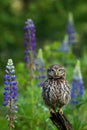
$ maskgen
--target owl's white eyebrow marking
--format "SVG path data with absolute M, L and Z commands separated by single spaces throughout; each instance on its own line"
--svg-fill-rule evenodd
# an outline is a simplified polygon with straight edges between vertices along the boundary
M 52 69 L 55 71 L 56 71 L 56 69 Z

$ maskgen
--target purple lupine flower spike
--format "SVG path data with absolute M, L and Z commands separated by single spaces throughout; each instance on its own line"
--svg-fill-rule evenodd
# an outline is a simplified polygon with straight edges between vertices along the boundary
M 73 17 L 72 13 L 69 13 L 69 16 L 67 28 L 67 32 L 68 36 L 69 44 L 75 44 L 76 42 L 76 33 L 74 25 Z
M 24 56 L 25 54 L 24 60 L 26 64 L 30 64 L 34 59 L 36 55 L 36 38 L 35 34 L 36 32 L 34 24 L 32 20 L 33 19 L 27 19 L 27 22 L 26 20 L 24 28 L 25 32 L 25 35 L 24 33 L 25 38 L 24 43 L 25 49 Z
M 68 35 L 65 35 L 64 39 L 60 48 L 60 52 L 61 51 L 66 53 L 70 51 L 70 48 L 68 40 Z
M 82 77 L 80 67 L 80 62 L 78 59 L 76 66 L 74 70 L 74 75 L 72 83 L 71 97 L 71 103 L 74 104 L 79 104 L 80 103 L 80 99 L 83 97 L 84 93 L 84 86 Z
M 37 74 L 36 79 L 38 79 L 38 83 L 39 81 L 38 86 L 43 87 L 43 82 L 44 84 L 43 80 L 46 78 L 45 73 L 45 69 L 44 65 L 43 54 L 41 49 L 39 49 L 38 54 L 36 61 L 36 72 Z
M 5 90 L 4 95 L 4 101 L 3 105 L 7 107 L 8 109 L 8 113 L 7 118 L 9 122 L 9 128 L 12 130 L 14 127 L 14 122 L 16 122 L 16 117 L 17 119 L 16 114 L 18 107 L 17 108 L 18 93 L 18 87 L 17 86 L 18 82 L 16 80 L 15 70 L 12 59 L 8 59 L 8 61 L 6 67 L 5 73 L 6 73 L 4 77 L 4 86 L 5 84 L 4 92 Z

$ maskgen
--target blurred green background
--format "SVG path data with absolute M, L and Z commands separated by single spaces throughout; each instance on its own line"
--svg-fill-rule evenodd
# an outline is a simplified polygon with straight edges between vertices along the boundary
M 18 77 L 19 85 L 19 111 L 18 116 L 19 114 L 18 122 L 16 126 L 16 130 L 20 130 L 18 129 L 25 130 L 56 130 L 56 129 L 48 118 L 49 118 L 49 113 L 46 107 L 45 107 L 41 98 L 41 89 L 36 87 L 38 86 L 36 85 L 35 84 L 33 91 L 30 87 L 28 83 L 29 81 L 26 70 L 25 71 L 24 64 L 24 48 L 23 44 L 24 38 L 24 25 L 27 18 L 31 18 L 33 20 L 36 27 L 36 31 L 37 49 L 42 48 L 43 50 L 43 54 L 46 68 L 50 65 L 55 63 L 59 63 L 67 67 L 67 78 L 71 83 L 73 76 L 73 70 L 76 63 L 77 58 L 76 56 L 77 54 L 81 62 L 81 69 L 83 77 L 85 89 L 85 93 L 86 92 L 87 84 L 87 1 L 85 0 L 84 1 L 80 0 L 79 1 L 73 0 L 42 0 L 44 1 L 38 0 L 4 0 L 0 1 L 0 80 L 1 78 L 0 102 L 1 106 L 0 111 L 1 111 L 0 116 L 0 129 L 3 130 L 8 130 L 7 125 L 6 126 L 2 126 L 2 124 L 6 123 L 5 116 L 5 111 L 2 106 L 3 100 L 3 86 L 4 88 L 3 82 L 4 70 L 8 59 L 12 57 L 15 67 L 16 65 L 16 72 Z M 75 48 L 75 56 L 73 53 L 65 54 L 61 52 L 56 51 L 61 44 L 63 40 L 66 33 L 66 29 L 68 18 L 68 13 L 72 11 L 74 18 L 74 23 L 77 34 L 78 32 L 79 40 L 79 44 L 77 48 L 76 50 Z M 87 130 L 87 126 L 85 127 L 84 127 L 86 123 L 85 123 L 87 119 L 87 111 L 86 113 L 87 103 L 78 108 L 78 106 L 74 107 L 73 109 L 69 106 L 69 107 L 65 109 L 65 113 L 66 113 L 73 124 L 75 130 Z M 78 113 L 81 114 L 82 111 L 83 115 L 79 117 Z M 86 93 L 84 99 L 86 100 L 87 98 Z M 71 115 L 74 108 L 73 117 Z M 38 92 L 38 97 L 37 95 Z
M 3 0 L 5 1 L 0 1 L 0 60 L 1 58 L 0 62 L 4 62 L 2 61 L 5 60 L 10 56 L 17 61 L 21 60 L 22 62 L 23 54 L 21 53 L 23 50 L 24 30 L 23 31 L 24 23 L 27 18 L 31 18 L 34 22 L 36 27 L 37 45 L 39 47 L 43 47 L 49 40 L 50 44 L 55 40 L 62 41 L 66 32 L 66 28 L 68 17 L 68 13 L 71 12 L 72 12 L 74 17 L 75 27 L 77 32 L 80 36 L 81 48 L 81 50 L 85 51 L 87 48 L 86 42 L 87 38 L 87 16 L 86 18 L 87 12 L 87 1 L 78 0 L 80 1 L 72 0 L 65 0 L 67 1 L 59 0 L 46 0 L 42 1 L 38 0 Z

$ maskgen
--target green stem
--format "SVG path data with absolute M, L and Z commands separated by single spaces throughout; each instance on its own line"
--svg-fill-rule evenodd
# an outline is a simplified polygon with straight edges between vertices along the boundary
M 12 127 L 13 124 L 12 119 L 12 105 L 11 92 L 11 88 L 12 88 L 10 84 L 10 103 L 9 108 L 10 106 L 9 111 L 9 130 L 10 130 L 14 129 Z M 12 82 L 11 78 L 10 81 L 11 82 Z

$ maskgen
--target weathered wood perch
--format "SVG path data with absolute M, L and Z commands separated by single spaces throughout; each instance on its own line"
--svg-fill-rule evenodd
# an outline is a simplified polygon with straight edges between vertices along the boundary
M 60 114 L 59 112 L 53 113 L 51 111 L 50 115 L 51 113 L 51 117 L 50 118 L 54 125 L 60 130 L 74 130 L 72 127 L 72 126 L 68 120 L 65 116 L 64 114 Z

